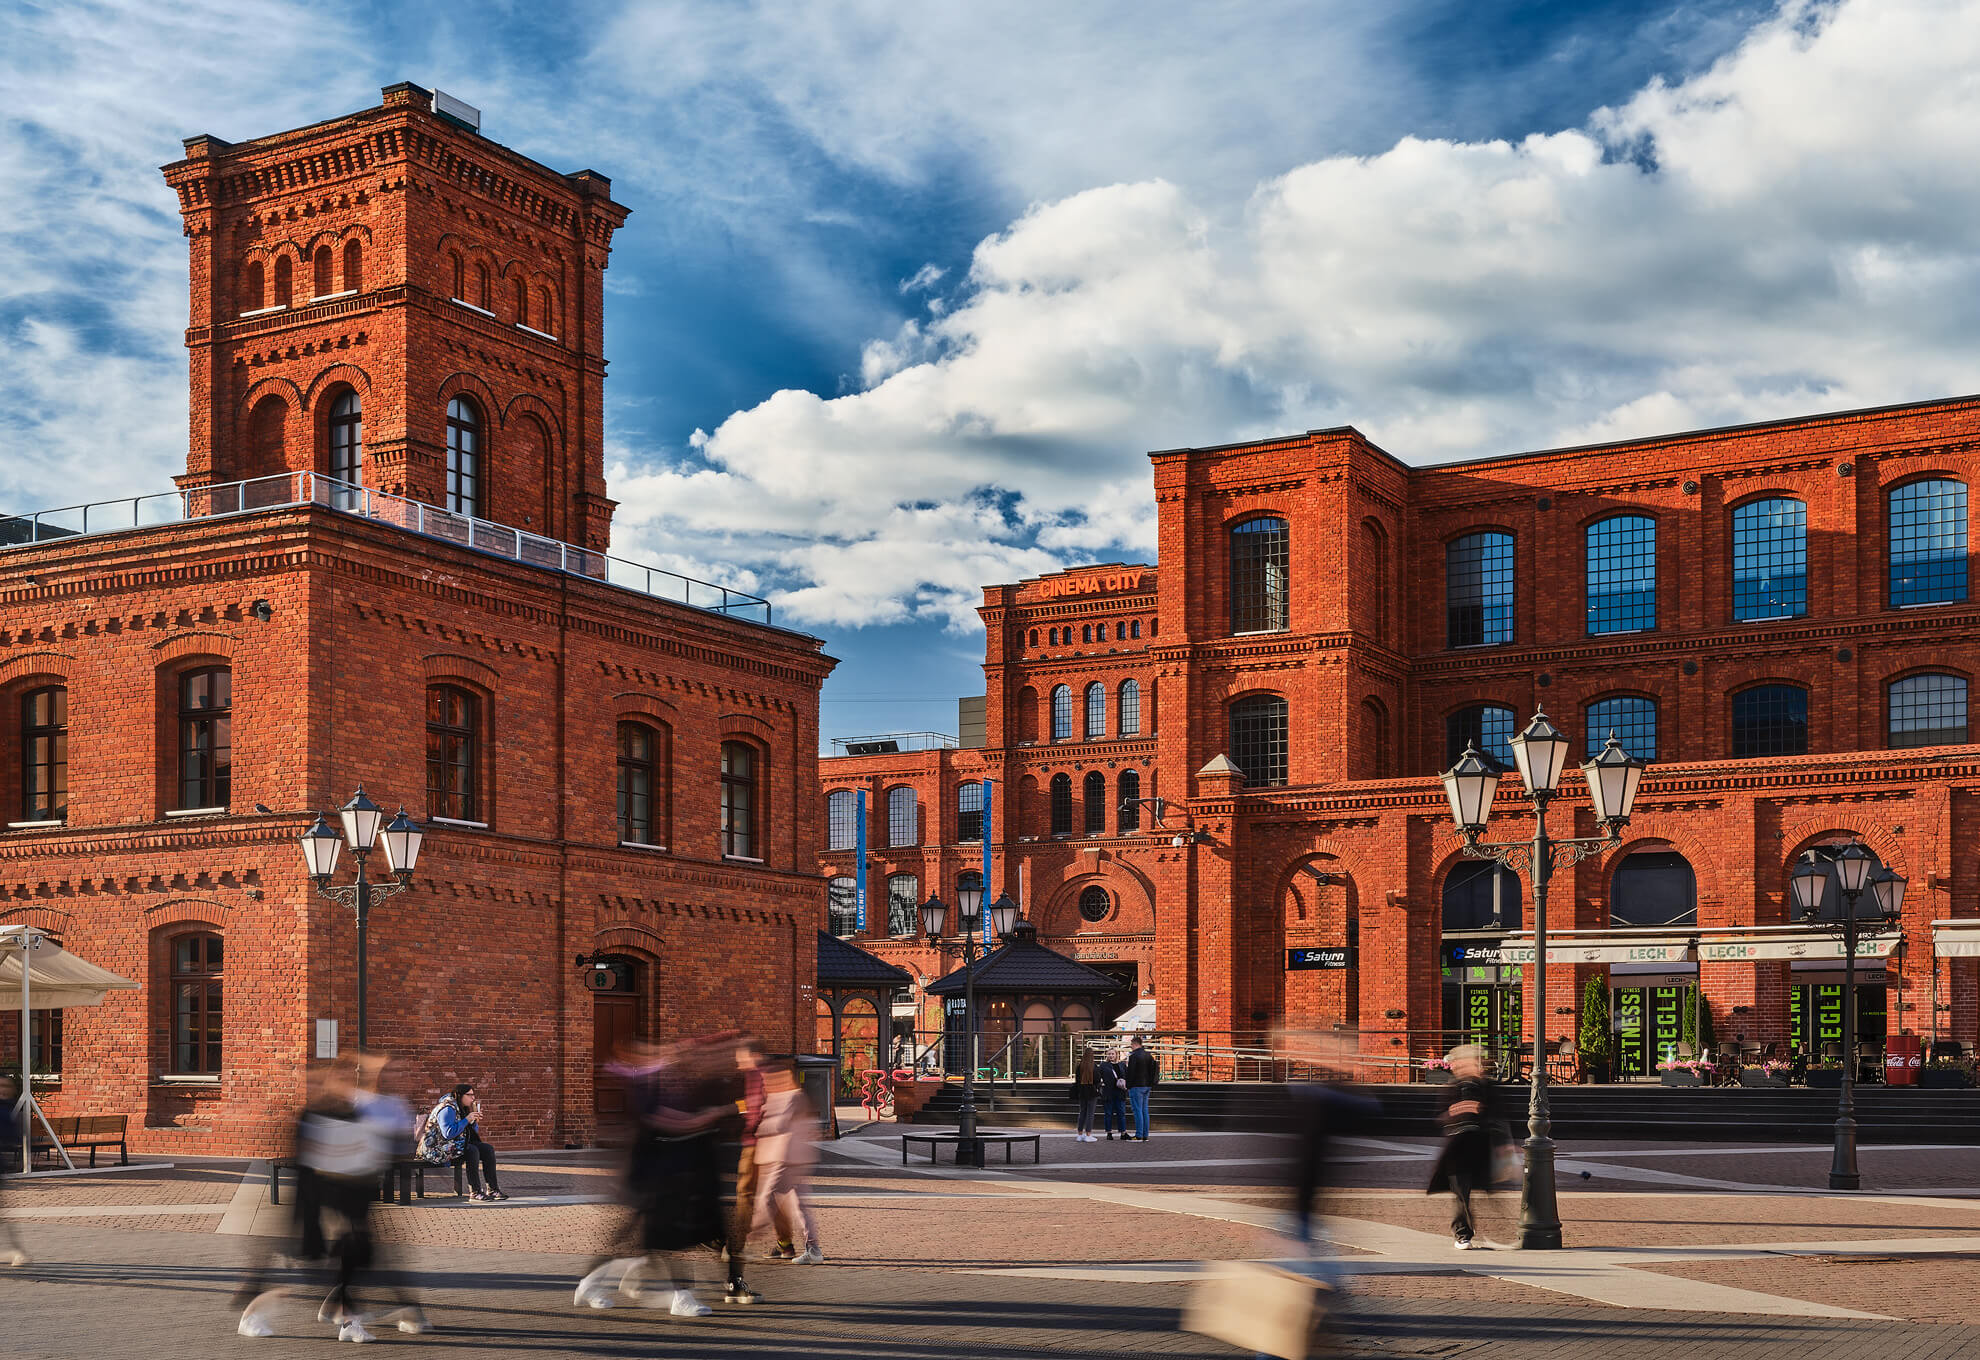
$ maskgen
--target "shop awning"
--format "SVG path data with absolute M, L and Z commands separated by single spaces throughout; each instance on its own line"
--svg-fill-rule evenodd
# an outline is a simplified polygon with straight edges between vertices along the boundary
M 1550 964 L 1687 963 L 1692 960 L 1691 935 L 1651 936 L 1618 932 L 1584 932 L 1573 936 L 1548 937 L 1547 959 Z M 1520 965 L 1534 963 L 1536 951 L 1530 935 L 1509 937 L 1500 953 L 1505 964 Z
M 1709 962 L 1731 962 L 1765 960 L 1826 960 L 1844 958 L 1843 941 L 1838 937 L 1825 932 L 1793 930 L 1775 933 L 1743 932 L 1703 933 L 1698 947 L 1701 960 Z M 1859 936 L 1856 957 L 1880 959 L 1888 957 L 1902 940 L 1901 932 Z
M 1980 919 L 1956 921 L 1933 921 L 1933 945 L 1935 955 L 1942 958 L 1980 957 Z

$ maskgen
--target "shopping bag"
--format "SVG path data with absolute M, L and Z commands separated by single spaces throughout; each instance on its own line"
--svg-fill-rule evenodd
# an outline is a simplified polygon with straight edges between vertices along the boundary
M 1251 1262 L 1226 1262 L 1192 1285 L 1183 1316 L 1182 1329 L 1252 1351 L 1289 1360 L 1306 1360 L 1327 1311 L 1328 1286 L 1311 1278 L 1273 1265 Z

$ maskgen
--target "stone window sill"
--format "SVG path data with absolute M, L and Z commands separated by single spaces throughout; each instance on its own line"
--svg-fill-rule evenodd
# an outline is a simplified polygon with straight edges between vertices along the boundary
M 218 1091 L 221 1080 L 218 1074 L 160 1074 L 153 1078 L 153 1084 L 159 1086 L 197 1090 L 209 1089 Z
M 622 840 L 618 842 L 620 848 L 640 850 L 655 852 L 666 853 L 668 848 L 666 846 L 649 843 Z
M 429 824 L 433 824 L 470 829 L 487 829 L 489 824 L 483 821 L 450 818 L 438 816 L 429 816 Z
M 722 858 L 727 862 L 760 865 L 766 862 L 760 857 L 729 854 L 724 854 Z
M 60 828 L 66 826 L 66 819 L 48 819 L 44 820 L 17 821 L 7 823 L 7 828 L 11 830 L 44 829 Z
M 163 815 L 168 818 L 185 818 L 203 816 L 218 816 L 225 815 L 230 811 L 226 806 L 167 810 Z
M 495 313 L 491 310 L 479 306 L 459 298 L 450 299 L 454 304 L 484 317 L 495 319 Z

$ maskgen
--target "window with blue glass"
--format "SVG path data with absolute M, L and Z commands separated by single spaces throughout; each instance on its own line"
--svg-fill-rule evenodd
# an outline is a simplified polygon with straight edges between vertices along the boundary
M 1483 755 L 1509 770 L 1515 767 L 1509 743 L 1516 730 L 1516 718 L 1513 709 L 1501 705 L 1481 704 L 1458 710 L 1447 717 L 1447 751 L 1446 768 L 1456 763 L 1468 745 L 1476 747 Z
M 1967 679 L 1952 674 L 1923 674 L 1893 682 L 1888 689 L 1889 745 L 1894 748 L 1959 744 L 1968 742 Z
M 1446 550 L 1447 610 L 1447 646 L 1464 647 L 1510 643 L 1513 637 L 1514 565 L 1514 540 L 1510 534 L 1488 531 L 1463 536 L 1449 543 Z
M 1656 522 L 1647 516 L 1614 515 L 1590 525 L 1586 531 L 1587 628 L 1590 635 L 1648 630 L 1656 628 Z
M 1068 685 L 1058 685 L 1050 693 L 1050 721 L 1051 741 L 1062 741 L 1072 739 L 1073 693 Z
M 1638 696 L 1617 696 L 1592 702 L 1587 709 L 1587 753 L 1590 759 L 1601 752 L 1612 731 L 1627 754 L 1648 761 L 1657 759 L 1658 711 L 1656 701 Z
M 1780 756 L 1805 754 L 1808 749 L 1807 690 L 1792 685 L 1763 685 L 1742 691 L 1732 697 L 1732 757 Z
M 1806 506 L 1792 498 L 1770 498 L 1744 504 L 1733 510 L 1733 616 L 1736 621 L 1797 617 L 1807 613 Z
M 1967 489 L 1963 482 L 1947 479 L 1931 479 L 1902 485 L 1890 492 L 1888 504 L 1889 592 L 1891 607 L 1967 600 Z

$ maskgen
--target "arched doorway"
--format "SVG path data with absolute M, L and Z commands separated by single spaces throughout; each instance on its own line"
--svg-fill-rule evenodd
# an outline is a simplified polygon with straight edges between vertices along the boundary
M 839 1061 L 841 1092 L 856 1093 L 861 1089 L 864 1072 L 880 1065 L 881 1028 L 879 1014 L 873 1002 L 861 995 L 846 1000 L 841 1011 Z
M 1609 963 L 1616 1077 L 1625 1079 L 1653 1075 L 1658 1060 L 1676 1052 L 1686 1030 L 1687 1013 L 1698 978 L 1697 963 Z M 1697 926 L 1697 884 L 1695 872 L 1686 857 L 1662 841 L 1641 845 L 1618 861 L 1610 877 L 1609 906 L 1611 927 L 1657 930 Z
M 1494 861 L 1465 860 L 1451 867 L 1442 891 L 1442 940 L 1440 950 L 1443 1040 L 1446 1046 L 1472 1042 L 1486 1049 L 1492 1061 L 1504 1070 L 1512 1070 L 1521 1040 L 1524 968 L 1504 962 L 1504 936 L 1521 928 L 1523 903 L 1520 877 Z
M 601 1141 L 617 1141 L 631 1127 L 624 1086 L 606 1068 L 620 1047 L 641 1036 L 640 993 L 642 966 L 634 959 L 608 958 L 595 961 L 585 979 L 593 994 L 593 1087 L 594 1121 Z

